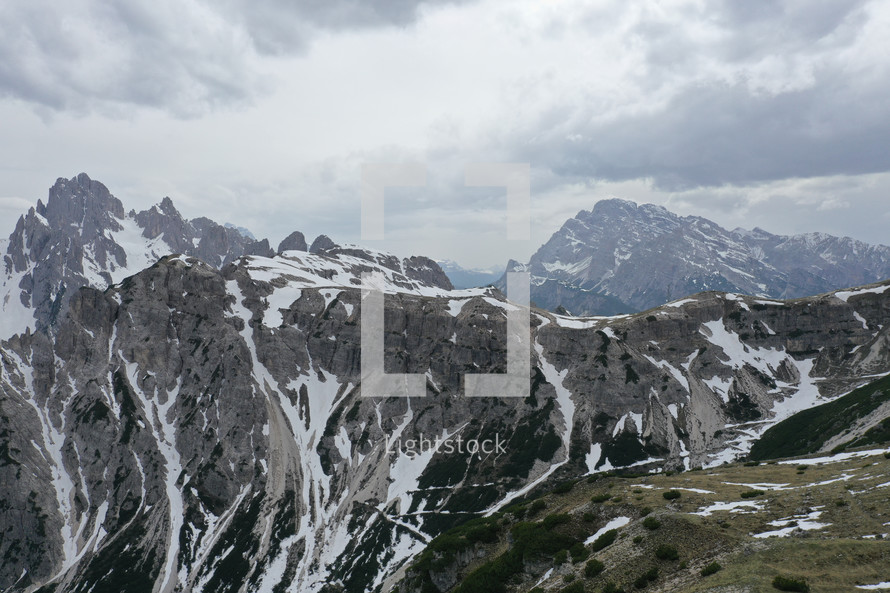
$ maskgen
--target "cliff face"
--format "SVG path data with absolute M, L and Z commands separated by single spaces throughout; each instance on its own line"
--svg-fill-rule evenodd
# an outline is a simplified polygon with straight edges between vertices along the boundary
M 116 591 L 385 590 L 400 567 L 454 520 L 452 514 L 493 509 L 544 480 L 637 463 L 642 469 L 715 464 L 745 452 L 753 439 L 782 417 L 867 381 L 865 377 L 890 371 L 890 284 L 786 302 L 709 292 L 638 315 L 577 320 L 533 309 L 530 398 L 466 398 L 461 390 L 464 373 L 506 371 L 506 301 L 494 290 L 455 291 L 428 283 L 437 276 L 426 260 L 389 261 L 384 255 L 330 247 L 320 252 L 244 258 L 219 270 L 190 257 L 169 257 L 103 292 L 87 287 L 74 292 L 53 336 L 26 333 L 1 344 L 0 397 L 0 590 L 88 591 L 92 586 Z M 386 291 L 385 370 L 426 374 L 426 398 L 361 398 L 360 357 L 360 273 L 379 271 Z M 436 438 L 501 442 L 487 451 L 408 451 Z

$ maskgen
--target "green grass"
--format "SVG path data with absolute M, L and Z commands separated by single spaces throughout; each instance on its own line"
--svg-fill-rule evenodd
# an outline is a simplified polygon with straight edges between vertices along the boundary
M 431 545 L 438 552 L 429 559 L 424 575 L 411 568 L 412 590 L 434 593 L 429 578 L 448 570 L 456 570 L 459 581 L 450 593 L 518 593 L 529 590 L 557 560 L 561 566 L 540 589 L 558 593 L 568 585 L 590 593 L 606 591 L 650 591 L 659 587 L 679 593 L 704 593 L 734 587 L 754 591 L 799 590 L 774 588 L 774 581 L 785 587 L 809 586 L 814 591 L 856 592 L 853 585 L 875 583 L 886 579 L 887 540 L 861 540 L 862 535 L 883 533 L 890 518 L 885 489 L 876 487 L 890 475 L 890 461 L 880 454 L 867 457 L 806 466 L 804 477 L 798 474 L 799 463 L 747 465 L 739 463 L 697 472 L 626 477 L 617 474 L 591 483 L 580 479 L 567 494 L 542 496 L 548 510 L 521 522 L 522 512 L 512 507 L 485 520 L 465 523 Z M 794 513 L 796 508 L 821 506 L 826 527 L 805 538 L 752 539 L 751 535 L 775 529 L 768 521 Z M 690 514 L 714 502 L 756 496 L 746 484 L 787 483 L 791 488 L 779 491 L 755 491 L 760 511 L 749 513 L 716 512 L 704 517 Z M 635 518 L 625 527 L 603 535 L 593 546 L 582 544 L 596 528 L 617 515 Z M 662 493 L 683 488 L 710 490 L 710 494 L 685 495 L 666 504 Z M 590 505 L 592 495 L 605 491 L 624 498 L 619 504 Z M 851 475 L 850 481 L 826 483 L 844 473 Z M 658 568 L 656 583 L 648 579 L 651 568 Z M 474 555 L 456 554 L 471 547 L 478 551 Z M 853 497 L 845 486 L 856 485 L 857 495 Z M 528 566 L 542 567 L 531 574 Z M 430 586 L 421 588 L 420 577 Z M 804 585 L 793 583 L 805 576 Z M 518 504 L 528 509 L 530 501 Z M 632 494 L 640 489 L 639 500 Z

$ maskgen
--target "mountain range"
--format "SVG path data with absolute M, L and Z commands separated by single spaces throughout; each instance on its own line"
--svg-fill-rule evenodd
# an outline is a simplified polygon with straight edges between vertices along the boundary
M 437 263 L 422 256 L 402 258 L 318 237 L 310 245 L 295 231 L 276 250 L 206 219 L 183 220 L 169 199 L 146 211 L 128 213 L 102 184 L 81 175 L 55 183 L 48 199 L 20 219 L 5 248 L 4 331 L 10 330 L 0 349 L 0 590 L 17 592 L 136 591 L 390 591 L 435 537 L 467 519 L 497 512 L 557 481 L 611 471 L 662 472 L 714 467 L 746 456 L 759 437 L 780 422 L 890 373 L 890 281 L 788 300 L 721 292 L 697 293 L 644 312 L 610 317 L 579 318 L 532 308 L 530 395 L 522 398 L 466 397 L 462 390 L 464 374 L 507 371 L 507 312 L 517 307 L 495 288 L 456 289 Z M 377 273 L 384 295 L 384 370 L 425 376 L 425 397 L 363 397 L 360 371 L 362 273 Z M 406 445 L 459 439 L 502 444 L 470 453 Z M 880 407 L 860 415 L 863 427 L 874 426 Z M 442 581 L 440 593 L 456 585 Z
M 46 205 L 41 200 L 18 220 L 11 235 L 0 242 L 4 266 L 0 284 L 0 338 L 27 330 L 43 330 L 53 327 L 74 293 L 83 285 L 103 289 L 153 264 L 165 255 L 180 254 L 197 258 L 218 269 L 243 256 L 253 255 L 271 257 L 276 254 L 266 239 L 258 240 L 246 229 L 229 224 L 221 225 L 207 218 L 184 219 L 168 197 L 144 212 L 125 211 L 123 204 L 101 183 L 82 173 L 71 179 L 59 178 L 50 189 Z M 310 248 L 301 232 L 295 231 L 279 243 L 277 254 L 292 250 L 319 253 L 331 250 L 371 257 L 370 251 L 338 246 L 325 235 L 317 237 Z M 432 284 L 451 288 L 450 282 L 433 261 L 426 258 L 410 258 L 403 261 L 384 253 L 380 258 L 383 266 L 400 270 L 408 274 L 424 274 L 429 267 Z
M 700 291 L 715 290 L 789 300 L 890 278 L 890 247 L 867 244 L 848 237 L 841 238 L 821 233 L 786 236 L 772 234 L 759 228 L 727 230 L 707 219 L 695 216 L 679 216 L 659 206 L 616 199 L 598 201 L 591 211 L 582 211 L 567 221 L 524 265 L 511 260 L 507 271 L 527 270 L 532 278 L 531 298 L 538 306 L 551 310 L 561 307 L 575 315 L 608 315 L 642 311 Z
M 461 266 L 456 262 L 449 260 L 441 260 L 436 261 L 449 278 L 455 288 L 461 289 L 485 286 L 494 284 L 504 275 L 504 267 L 493 267 L 489 269 L 473 268 L 465 268 Z

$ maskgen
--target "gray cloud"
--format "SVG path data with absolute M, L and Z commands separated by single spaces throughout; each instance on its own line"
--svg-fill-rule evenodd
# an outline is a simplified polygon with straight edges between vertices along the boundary
M 46 108 L 84 113 L 96 111 L 123 116 L 127 105 L 160 107 L 180 116 L 196 115 L 221 104 L 235 104 L 247 100 L 260 80 L 250 70 L 246 53 L 250 46 L 236 32 L 213 21 L 212 16 L 190 3 L 157 2 L 150 9 L 133 3 L 110 3 L 76 0 L 61 5 L 47 0 L 14 1 L 4 9 L 4 18 L 0 24 L 0 93 Z
M 221 4 L 215 2 L 230 19 L 243 25 L 256 49 L 262 53 L 279 54 L 303 51 L 315 30 L 339 31 L 367 29 L 392 26 L 406 26 L 415 22 L 423 8 L 438 5 L 463 3 L 468 0 L 387 0 L 370 2 L 361 0 L 272 0 L 258 3 L 247 0 L 227 0 Z
M 0 96 L 21 100 L 52 111 L 101 112 L 107 115 L 127 116 L 131 105 L 158 108 L 180 117 L 198 116 L 221 106 L 241 106 L 268 90 L 270 81 L 262 78 L 255 63 L 265 54 L 291 54 L 304 52 L 315 34 L 322 30 L 337 31 L 408 25 L 416 21 L 423 6 L 456 2 L 460 0 L 392 0 L 384 2 L 335 1 L 267 2 L 258 3 L 236 0 L 220 3 L 197 0 L 158 0 L 154 2 L 102 2 L 98 0 L 73 0 L 61 4 L 47 0 L 12 0 L 4 4 L 4 15 L 0 23 Z
M 815 88 L 771 97 L 753 96 L 741 85 L 694 86 L 686 89 L 658 113 L 624 118 L 584 130 L 585 141 L 567 143 L 559 139 L 536 146 L 534 151 L 523 155 L 533 162 L 547 164 L 559 175 L 619 180 L 652 177 L 659 188 L 672 189 L 729 184 L 744 184 L 775 179 L 821 175 L 871 173 L 890 169 L 890 153 L 886 150 L 890 129 L 890 107 L 880 100 L 890 89 L 852 89 L 834 81 Z
M 711 18 L 732 32 L 729 41 L 722 48 L 721 55 L 726 59 L 736 61 L 771 52 L 805 49 L 815 50 L 812 44 L 822 41 L 832 45 L 848 44 L 867 18 L 863 8 L 868 5 L 868 0 L 769 0 L 757 2 L 738 2 L 731 0 L 721 0 L 705 5 L 706 18 Z
M 862 16 L 861 3 L 822 2 L 810 3 L 726 3 L 715 21 L 726 27 L 716 41 L 705 43 L 691 39 L 688 29 L 671 29 L 665 22 L 647 23 L 645 17 L 633 29 L 644 39 L 646 87 L 653 91 L 653 105 L 661 95 L 670 97 L 659 106 L 640 110 L 616 110 L 616 115 L 605 114 L 574 100 L 551 107 L 532 124 L 523 126 L 513 138 L 517 157 L 552 171 L 558 179 L 596 179 L 616 181 L 651 177 L 658 189 L 679 190 L 702 186 L 741 185 L 791 177 L 873 173 L 890 169 L 890 151 L 886 150 L 890 129 L 890 70 L 885 63 L 869 65 L 865 71 L 855 58 L 839 57 L 855 43 L 867 21 Z M 702 60 L 723 55 L 725 60 L 702 67 Z M 738 68 L 729 63 L 734 60 L 745 62 Z

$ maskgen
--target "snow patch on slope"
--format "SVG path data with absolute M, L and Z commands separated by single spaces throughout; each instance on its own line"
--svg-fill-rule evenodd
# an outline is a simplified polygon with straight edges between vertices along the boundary
M 540 368 L 547 382 L 553 386 L 556 392 L 556 402 L 562 416 L 563 422 L 561 439 L 563 444 L 564 459 L 551 465 L 544 473 L 535 479 L 530 481 L 522 488 L 508 494 L 485 512 L 485 516 L 490 516 L 499 509 L 507 505 L 513 500 L 525 494 L 547 479 L 560 467 L 568 462 L 575 409 L 575 405 L 571 398 L 571 392 L 562 384 L 569 370 L 558 371 L 544 356 L 543 347 L 536 342 L 534 346 L 538 356 Z

